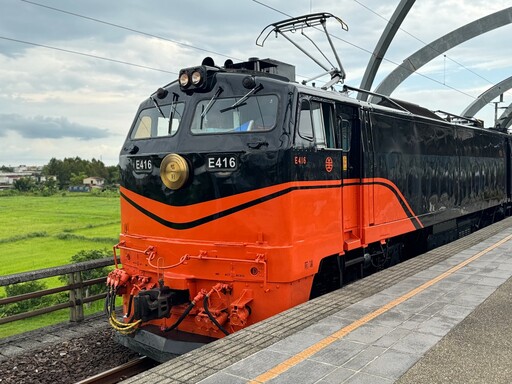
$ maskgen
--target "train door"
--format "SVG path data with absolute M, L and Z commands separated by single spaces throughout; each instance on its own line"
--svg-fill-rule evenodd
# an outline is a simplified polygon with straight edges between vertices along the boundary
M 361 228 L 362 224 L 363 210 L 363 186 L 361 176 L 361 126 L 358 108 L 347 104 L 336 103 L 337 133 L 340 138 L 342 153 L 342 186 L 343 224 L 344 250 L 349 251 L 357 248 L 361 246 L 362 236 Z
M 314 255 L 310 265 L 317 269 L 312 284 L 310 298 L 315 297 L 341 287 L 343 280 L 343 259 L 340 255 L 343 249 L 342 227 L 343 205 L 341 182 L 342 165 L 341 134 L 336 130 L 337 124 L 334 101 L 304 95 L 300 101 L 300 109 L 298 119 L 298 128 L 295 137 L 294 160 L 297 181 L 305 181 L 304 188 L 314 191 L 308 204 L 313 210 L 304 225 L 304 238 L 313 246 L 305 250 L 306 254 Z M 300 210 L 305 211 L 306 205 L 301 203 Z
M 341 241 L 341 232 L 333 228 L 341 228 L 342 220 L 341 176 L 342 162 L 342 151 L 339 144 L 338 136 L 335 132 L 336 120 L 334 101 L 322 99 L 307 95 L 302 95 L 300 102 L 300 108 L 298 118 L 298 128 L 296 132 L 293 155 L 294 173 L 293 178 L 297 181 L 305 181 L 304 188 L 316 189 L 315 198 L 315 204 L 317 208 L 314 214 L 318 216 L 321 221 L 317 226 L 317 236 L 328 236 L 333 243 L 337 241 L 336 250 L 332 249 L 333 253 L 338 252 Z

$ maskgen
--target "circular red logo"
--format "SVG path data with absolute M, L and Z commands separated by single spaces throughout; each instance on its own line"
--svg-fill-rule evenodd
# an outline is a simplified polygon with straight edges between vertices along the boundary
M 327 172 L 331 172 L 333 168 L 333 161 L 331 157 L 327 157 L 325 161 L 325 168 Z

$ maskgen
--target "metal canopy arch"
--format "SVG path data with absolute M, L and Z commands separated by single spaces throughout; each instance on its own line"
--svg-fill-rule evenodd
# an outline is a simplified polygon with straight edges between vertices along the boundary
M 461 115 L 465 117 L 472 117 L 479 111 L 498 96 L 503 93 L 512 88 L 512 76 L 497 84 L 488 89 L 484 92 L 475 100 L 465 108 Z
M 371 56 L 363 77 L 361 83 L 360 88 L 366 90 L 371 90 L 376 74 L 385 55 L 395 35 L 409 11 L 415 2 L 415 0 L 401 0 L 381 36 Z M 360 92 L 357 97 L 360 100 L 367 101 L 368 94 Z
M 503 113 L 498 120 L 497 119 L 496 126 L 497 128 L 506 129 L 512 126 L 512 102 L 508 107 Z
M 403 64 L 390 73 L 380 84 L 374 92 L 389 96 L 405 79 L 428 62 L 452 48 L 462 43 L 475 37 L 495 29 L 506 25 L 512 23 L 512 6 L 502 10 L 486 16 L 463 26 L 445 35 L 419 50 L 404 60 Z

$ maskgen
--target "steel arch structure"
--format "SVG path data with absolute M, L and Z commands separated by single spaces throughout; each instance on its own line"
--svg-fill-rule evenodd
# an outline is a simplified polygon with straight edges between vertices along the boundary
M 413 73 L 436 57 L 450 49 L 477 36 L 506 25 L 512 23 L 512 6 L 502 10 L 486 16 L 463 26 L 445 35 L 419 50 L 404 60 L 403 64 L 390 73 L 379 85 L 374 92 L 389 96 L 399 85 Z
M 498 119 L 496 123 L 496 128 L 507 129 L 512 126 L 512 105 L 511 103 L 508 107 Z
M 484 92 L 474 101 L 470 104 L 462 111 L 461 115 L 465 117 L 472 117 L 485 106 L 494 99 L 501 94 L 512 88 L 512 76 L 497 84 L 488 89 Z
M 400 26 L 415 2 L 415 0 L 401 0 L 401 1 L 395 10 L 380 38 L 370 58 L 361 82 L 360 88 L 366 90 L 371 90 L 376 74 L 387 50 Z M 357 97 L 360 100 L 367 100 L 368 94 L 360 92 Z

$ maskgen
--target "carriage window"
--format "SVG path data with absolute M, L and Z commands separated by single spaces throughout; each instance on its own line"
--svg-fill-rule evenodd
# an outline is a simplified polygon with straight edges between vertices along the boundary
M 299 119 L 299 138 L 297 142 L 301 142 L 300 138 L 302 138 L 302 145 L 310 146 L 314 142 L 317 148 L 334 148 L 335 144 L 332 127 L 332 105 L 328 103 L 322 103 L 318 101 L 311 101 L 304 99 L 301 103 L 301 109 Z
M 137 117 L 136 123 L 131 135 L 131 139 L 141 139 L 155 137 L 172 136 L 177 132 L 180 124 L 184 109 L 184 103 L 177 103 L 173 105 L 160 105 L 160 111 L 156 106 L 142 110 Z
M 242 103 L 237 105 L 238 99 L 233 97 L 227 98 L 220 98 L 211 103 L 211 99 L 203 100 L 197 104 L 192 123 L 191 132 L 195 134 L 242 133 L 252 131 L 269 131 L 275 127 L 278 110 L 278 97 L 275 95 L 259 95 L 250 97 Z

